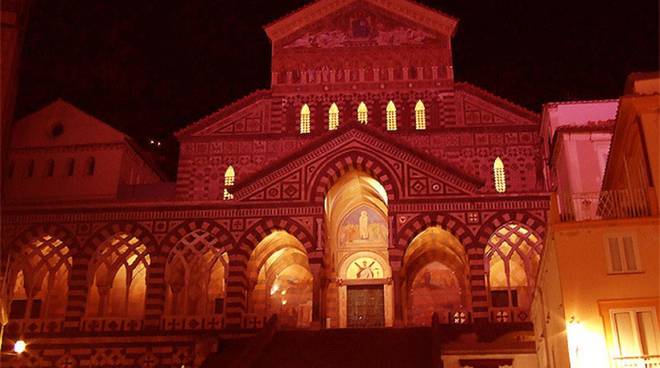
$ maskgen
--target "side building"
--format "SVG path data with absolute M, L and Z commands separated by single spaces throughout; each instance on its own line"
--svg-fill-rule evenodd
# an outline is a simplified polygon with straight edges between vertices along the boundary
M 555 182 L 546 247 L 538 276 L 533 305 L 533 311 L 540 367 L 653 367 L 660 364 L 660 331 L 657 314 L 660 309 L 660 276 L 658 265 L 660 257 L 660 223 L 656 190 L 660 173 L 658 142 L 659 133 L 660 81 L 657 74 L 634 74 L 629 77 L 623 96 L 618 100 L 615 120 L 611 121 L 601 114 L 611 102 L 601 101 L 597 110 L 582 106 L 582 124 L 573 124 L 557 128 L 552 136 L 550 164 Z M 558 104 L 545 105 L 544 120 L 551 120 Z M 598 120 L 588 124 L 585 120 Z

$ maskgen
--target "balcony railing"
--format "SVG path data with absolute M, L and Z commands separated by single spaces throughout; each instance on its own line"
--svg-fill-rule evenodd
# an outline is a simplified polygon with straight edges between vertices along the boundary
M 616 190 L 586 193 L 581 193 L 557 194 L 558 201 L 559 217 L 561 222 L 585 221 L 589 220 L 612 219 L 639 217 L 650 216 L 652 213 L 649 203 L 648 191 L 645 189 L 627 189 L 625 190 Z
M 531 321 L 530 320 L 530 312 L 529 308 L 519 307 L 490 307 L 490 321 L 493 323 L 527 322 Z
M 613 358 L 613 364 L 615 368 L 656 368 L 660 367 L 660 355 L 646 355 L 648 356 L 626 357 L 619 357 Z
M 82 319 L 80 330 L 88 332 L 104 332 L 127 331 L 138 331 L 143 329 L 144 325 L 144 320 L 142 319 L 121 317 L 86 317 Z
M 188 316 L 177 316 L 163 317 L 161 320 L 161 330 L 218 330 L 224 328 L 224 316 L 220 314 L 214 314 L 212 315 Z
M 25 333 L 54 333 L 62 331 L 64 321 L 63 317 L 58 319 L 11 319 L 6 327 L 9 332 L 17 335 Z

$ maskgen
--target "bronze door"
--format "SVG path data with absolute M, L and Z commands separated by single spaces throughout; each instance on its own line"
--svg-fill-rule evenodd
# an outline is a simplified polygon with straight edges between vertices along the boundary
M 384 327 L 384 302 L 383 285 L 357 285 L 353 286 L 347 286 L 347 326 L 351 328 L 380 327 Z

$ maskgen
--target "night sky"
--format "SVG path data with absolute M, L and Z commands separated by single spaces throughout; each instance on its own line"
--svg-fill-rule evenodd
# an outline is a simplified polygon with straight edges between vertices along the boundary
M 172 1 L 152 0 L 110 1 L 94 0 L 34 0 L 23 50 L 16 116 L 21 117 L 60 97 L 141 141 L 148 137 L 161 137 L 173 150 L 172 133 L 253 90 L 269 87 L 270 45 L 262 26 L 306 4 L 304 0 L 190 0 Z M 459 24 L 453 41 L 455 80 L 470 82 L 535 111 L 540 111 L 542 103 L 561 100 L 613 98 L 621 94 L 626 76 L 631 72 L 658 70 L 658 0 L 617 1 L 425 0 L 420 2 L 458 18 Z

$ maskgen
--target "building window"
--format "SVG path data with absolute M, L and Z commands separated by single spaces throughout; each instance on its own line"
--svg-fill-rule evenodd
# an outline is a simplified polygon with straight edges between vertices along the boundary
M 32 158 L 28 163 L 26 174 L 26 177 L 30 178 L 33 177 L 34 174 L 35 162 Z
M 54 176 L 55 167 L 55 163 L 53 159 L 49 159 L 47 163 L 45 176 L 50 177 Z
M 614 273 L 640 272 L 642 269 L 640 264 L 639 251 L 636 243 L 631 235 L 610 235 L 606 237 L 606 251 L 608 262 L 608 273 Z
M 395 105 L 391 99 L 387 105 L 386 110 L 387 130 L 390 131 L 395 131 L 397 130 L 397 126 L 396 109 Z
M 368 116 L 368 112 L 366 104 L 364 102 L 360 102 L 360 103 L 357 110 L 357 120 L 362 124 L 367 124 Z
M 423 100 L 418 100 L 415 107 L 415 125 L 417 130 L 425 130 L 426 128 L 426 120 L 425 107 L 422 101 Z
M 328 129 L 331 130 L 336 130 L 339 126 L 339 110 L 336 104 L 337 103 L 332 103 L 332 104 L 329 109 L 329 122 Z
M 89 157 L 86 164 L 86 175 L 91 176 L 93 176 L 95 172 L 95 158 L 93 157 Z
M 310 133 L 310 110 L 307 104 L 304 104 L 301 109 L 300 114 L 300 133 L 303 134 Z
M 66 171 L 66 175 L 69 176 L 73 176 L 75 172 L 75 160 L 72 158 L 70 158 L 67 163 Z
M 500 157 L 497 157 L 494 162 L 493 167 L 493 171 L 495 188 L 498 193 L 502 193 L 506 192 L 506 179 L 505 174 L 504 165 Z
M 225 200 L 229 200 L 233 199 L 233 194 L 229 193 L 229 188 L 234 185 L 235 181 L 235 173 L 234 169 L 232 165 L 229 165 L 227 169 L 226 170 L 225 174 L 223 198 Z
M 614 358 L 636 358 L 652 356 L 656 356 L 660 353 L 658 325 L 656 311 L 654 307 L 640 307 L 642 308 L 618 309 L 610 309 L 610 316 L 614 346 Z

